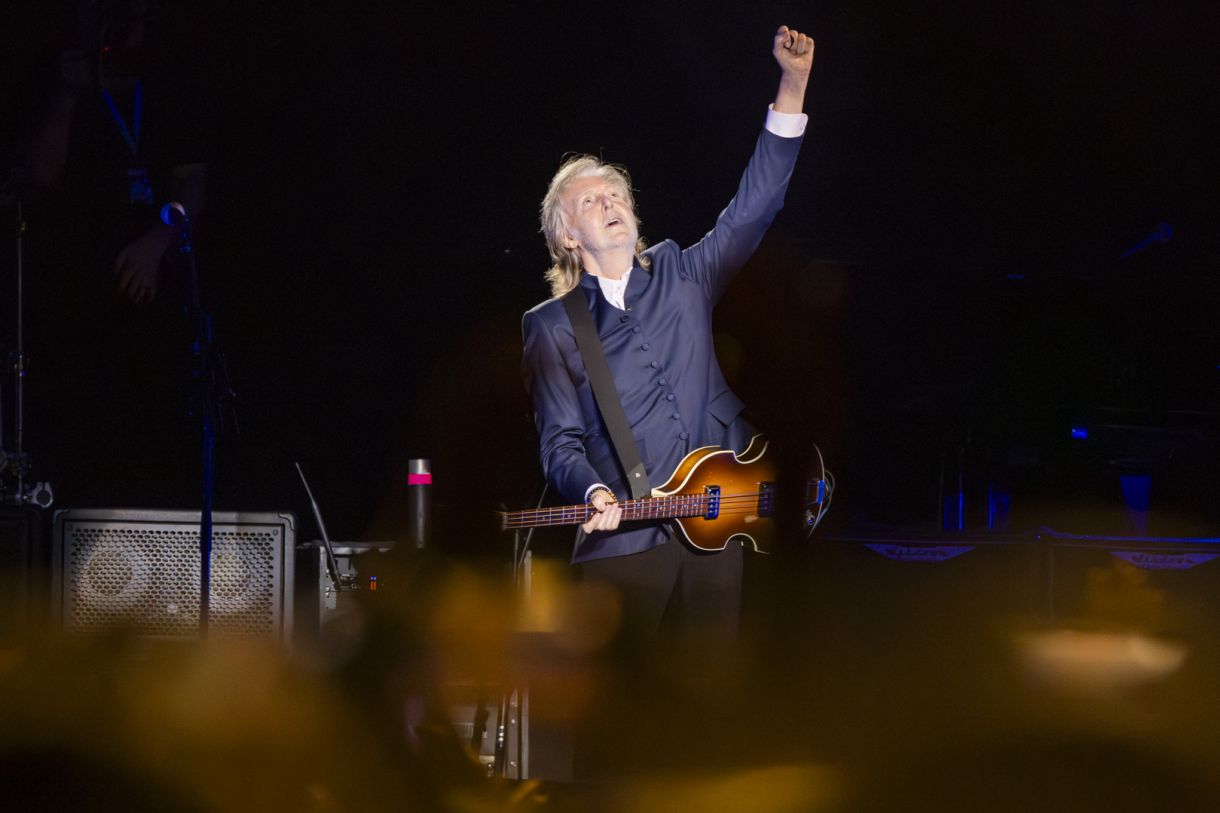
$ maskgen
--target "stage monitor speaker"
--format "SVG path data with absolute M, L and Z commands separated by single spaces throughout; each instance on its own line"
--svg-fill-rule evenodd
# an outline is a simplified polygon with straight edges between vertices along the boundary
M 1042 547 L 1031 537 L 981 533 L 973 534 L 893 533 L 827 537 L 814 542 L 811 549 L 813 567 L 804 600 L 815 608 L 815 627 L 839 646 L 852 647 L 865 640 L 879 647 L 885 642 L 918 642 L 931 638 L 950 639 L 960 631 L 1008 618 L 1042 619 L 1045 615 L 1045 565 Z
M 506 717 L 504 721 L 504 759 L 500 774 L 511 779 L 527 779 L 528 733 L 527 707 L 522 704 L 527 697 L 520 689 L 510 689 L 507 696 L 501 697 L 503 687 L 499 685 L 455 684 L 444 686 L 444 694 L 454 733 L 469 753 L 477 759 L 491 777 L 496 775 L 495 757 L 497 739 L 500 733 L 501 701 Z
M 1109 628 L 1134 628 L 1174 636 L 1183 635 L 1211 642 L 1220 632 L 1220 539 L 1175 538 L 1084 537 L 1061 534 L 1044 537 L 1049 543 L 1053 580 L 1051 593 L 1055 620 L 1065 623 L 1081 621 Z
M 513 685 L 493 684 L 478 681 L 450 682 L 442 689 L 452 726 L 458 738 L 491 775 L 496 775 L 496 746 L 503 722 L 503 761 L 498 770 L 499 775 L 512 780 L 532 779 L 570 782 L 573 778 L 573 743 L 575 716 L 570 699 L 570 655 L 554 648 L 550 633 L 518 629 L 511 646 L 519 665 L 508 670 L 516 677 Z M 537 562 L 532 552 L 527 552 L 520 566 L 520 597 L 527 603 L 532 600 Z M 565 558 L 544 564 L 544 569 L 566 574 L 570 568 Z
M 89 633 L 119 626 L 133 629 L 138 635 L 169 639 L 188 639 L 198 637 L 200 574 L 200 515 L 199 511 L 128 509 L 59 510 L 53 519 L 52 608 L 67 633 Z M 211 631 L 221 634 L 274 638 L 286 644 L 292 641 L 296 519 L 290 512 L 244 513 L 214 512 L 210 594 Z

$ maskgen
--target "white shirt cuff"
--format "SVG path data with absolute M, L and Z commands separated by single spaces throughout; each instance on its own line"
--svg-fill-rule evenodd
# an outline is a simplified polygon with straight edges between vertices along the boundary
M 773 105 L 769 105 L 765 125 L 765 129 L 778 136 L 788 138 L 800 137 L 804 134 L 808 120 L 808 115 L 803 113 L 784 113 L 773 110 Z
M 595 483 L 586 490 L 585 497 L 585 502 L 588 503 L 593 492 L 600 489 L 613 493 L 609 487 L 600 483 Z

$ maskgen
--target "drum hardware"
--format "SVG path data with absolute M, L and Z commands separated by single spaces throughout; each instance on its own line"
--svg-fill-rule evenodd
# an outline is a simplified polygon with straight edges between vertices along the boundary
M 0 199 L 11 199 L 14 207 L 13 236 L 15 251 L 15 350 L 10 356 L 13 375 L 13 450 L 9 450 L 3 406 L 4 398 L 0 392 L 0 501 L 15 504 L 34 504 L 46 508 L 54 502 L 53 489 L 43 481 L 27 487 L 26 478 L 31 468 L 31 460 L 24 448 L 25 414 L 25 380 L 28 370 L 29 357 L 26 351 L 24 332 L 24 238 L 27 227 L 24 217 L 22 202 L 17 189 L 21 175 L 20 170 L 13 169 L 5 190 L 0 190 Z

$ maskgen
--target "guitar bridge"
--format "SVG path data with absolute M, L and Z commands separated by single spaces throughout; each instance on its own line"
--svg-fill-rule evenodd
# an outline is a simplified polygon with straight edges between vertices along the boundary
M 706 509 L 704 513 L 704 518 L 708 520 L 714 520 L 718 518 L 720 510 L 720 487 L 716 485 L 705 486 L 706 502 Z

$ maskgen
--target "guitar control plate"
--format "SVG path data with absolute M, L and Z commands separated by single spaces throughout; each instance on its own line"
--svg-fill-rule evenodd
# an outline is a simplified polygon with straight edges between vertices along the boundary
M 775 484 L 771 482 L 761 482 L 759 486 L 758 516 L 767 517 L 774 515 L 775 505 Z

